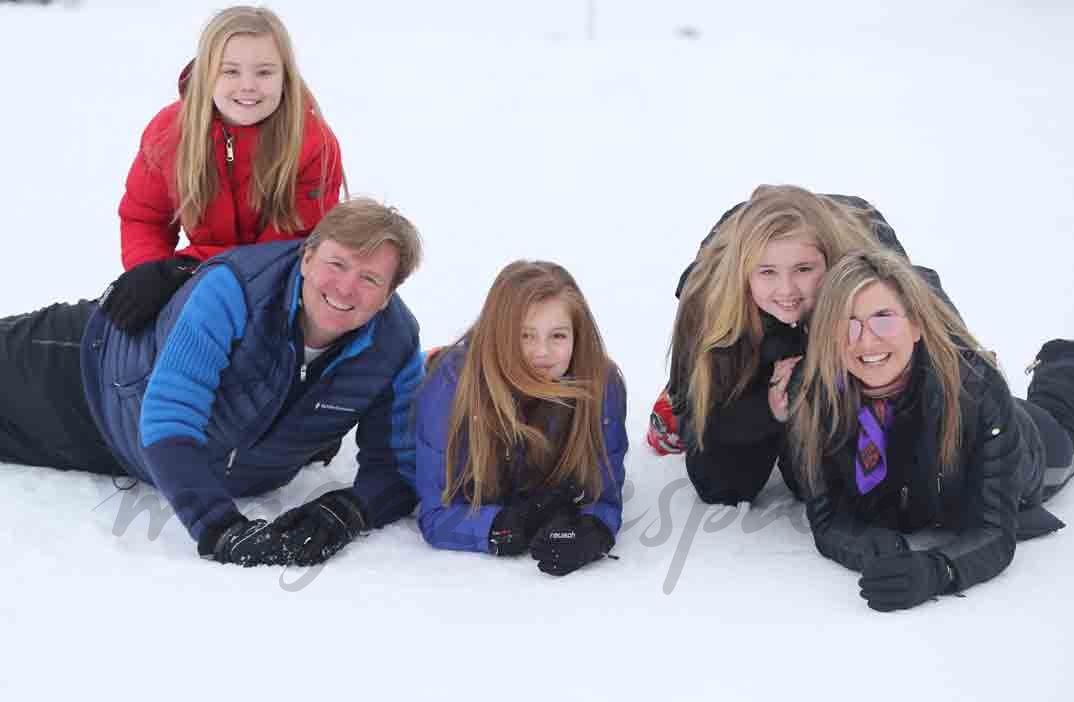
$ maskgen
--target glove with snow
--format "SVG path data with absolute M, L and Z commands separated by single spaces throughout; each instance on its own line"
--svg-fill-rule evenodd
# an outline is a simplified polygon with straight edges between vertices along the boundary
M 491 553 L 501 556 L 515 556 L 523 554 L 529 547 L 534 534 L 557 512 L 568 508 L 573 504 L 566 492 L 558 490 L 534 495 L 517 500 L 501 509 L 492 522 L 489 537 L 489 549 Z
M 568 574 L 591 562 L 601 559 L 609 552 L 614 544 L 614 539 L 605 525 L 593 515 L 572 515 L 567 512 L 559 512 L 535 535 L 530 551 L 533 558 L 537 560 L 539 570 L 548 574 L 560 576 Z
M 867 559 L 859 583 L 861 595 L 872 609 L 883 612 L 911 608 L 947 591 L 953 583 L 954 575 L 946 558 L 938 553 L 930 551 L 913 551 Z
M 135 334 L 145 329 L 179 288 L 191 277 L 198 264 L 196 259 L 183 256 L 140 264 L 123 273 L 113 282 L 100 301 L 101 309 L 118 328 L 129 334 Z
M 296 565 L 309 566 L 323 562 L 341 550 L 365 529 L 366 523 L 358 499 L 350 489 L 340 489 L 322 495 L 279 516 L 272 525 L 283 540 L 285 549 Z
M 200 556 L 220 562 L 239 565 L 246 567 L 261 565 L 287 565 L 290 560 L 278 535 L 264 519 L 251 520 L 239 515 L 234 520 L 206 531 L 199 540 L 198 549 Z

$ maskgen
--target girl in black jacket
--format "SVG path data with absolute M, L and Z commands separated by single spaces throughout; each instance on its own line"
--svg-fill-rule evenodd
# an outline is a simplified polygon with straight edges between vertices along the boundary
M 1012 561 L 1016 540 L 1052 531 L 1064 526 L 1039 505 L 1070 478 L 1074 442 L 1074 342 L 1057 340 L 1045 344 L 1038 356 L 1027 401 L 1014 400 L 990 353 L 982 349 L 951 309 L 939 300 L 902 258 L 885 251 L 849 254 L 829 271 L 813 312 L 807 353 L 791 384 L 790 432 L 798 478 L 807 498 L 807 511 L 818 550 L 825 556 L 861 573 L 861 595 L 874 610 L 887 611 L 912 607 L 936 595 L 961 590 L 995 576 Z M 935 526 L 944 542 L 928 550 L 912 550 L 903 534 Z

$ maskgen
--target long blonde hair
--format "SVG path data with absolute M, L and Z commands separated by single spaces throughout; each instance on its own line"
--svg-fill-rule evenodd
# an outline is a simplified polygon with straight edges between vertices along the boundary
M 456 344 L 465 355 L 451 409 L 446 450 L 446 486 L 442 498 L 447 505 L 461 494 L 475 508 L 504 496 L 511 452 L 523 447 L 526 467 L 534 469 L 522 478 L 534 482 L 524 487 L 555 486 L 571 483 L 583 489 L 587 502 L 600 495 L 607 457 L 602 428 L 604 388 L 610 374 L 619 372 L 608 356 L 589 307 L 572 276 L 562 266 L 547 262 L 516 261 L 503 269 L 494 282 L 477 321 Z M 572 321 L 574 346 L 566 376 L 555 381 L 544 378 L 524 360 L 521 342 L 522 322 L 531 306 L 556 297 L 566 302 Z M 527 400 L 539 400 L 536 411 L 522 418 L 519 404 Z
M 699 252 L 680 297 L 672 339 L 673 374 L 687 381 L 687 398 L 692 433 L 701 448 L 707 414 L 716 403 L 726 404 L 742 394 L 760 365 L 759 353 L 763 332 L 762 315 L 750 295 L 749 277 L 770 242 L 795 237 L 807 238 L 820 250 L 828 266 L 850 250 L 879 246 L 867 222 L 867 213 L 795 186 L 764 186 L 758 187 L 747 202 L 719 225 L 718 231 Z
M 218 192 L 219 182 L 212 140 L 212 124 L 214 116 L 213 94 L 226 44 L 234 35 L 271 36 L 280 54 L 284 76 L 281 102 L 275 111 L 260 124 L 248 205 L 261 213 L 261 226 L 271 225 L 282 231 L 295 231 L 310 223 L 302 223 L 295 206 L 295 188 L 308 111 L 316 116 L 323 132 L 322 191 L 327 181 L 329 172 L 343 171 L 340 162 L 328 163 L 328 144 L 333 140 L 315 99 L 299 73 L 290 37 L 280 19 L 269 9 L 245 6 L 226 8 L 214 16 L 202 32 L 193 66 L 185 86 L 178 124 L 179 134 L 174 174 L 178 203 L 176 218 L 189 233 L 196 227 L 209 204 Z
M 961 437 L 960 395 L 962 384 L 962 353 L 967 352 L 979 355 L 985 362 L 994 367 L 991 357 L 985 353 L 954 311 L 939 298 L 903 257 L 884 250 L 851 252 L 828 271 L 811 319 L 807 353 L 800 365 L 800 381 L 790 406 L 790 431 L 801 481 L 812 495 L 822 493 L 825 483 L 822 468 L 824 456 L 835 452 L 858 434 L 858 414 L 861 404 L 861 384 L 846 370 L 843 351 L 848 343 L 847 326 L 856 296 L 868 286 L 878 283 L 886 284 L 896 296 L 905 310 L 908 320 L 918 326 L 922 336 L 915 354 L 923 354 L 936 378 L 942 395 L 938 464 L 943 475 L 948 478 L 956 473 Z

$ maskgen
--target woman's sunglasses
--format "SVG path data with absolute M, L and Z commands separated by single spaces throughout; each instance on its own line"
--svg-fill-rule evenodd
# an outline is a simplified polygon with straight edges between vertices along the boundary
M 848 330 L 850 344 L 856 343 L 860 338 L 866 324 L 875 336 L 886 338 L 894 337 L 900 332 L 902 325 L 905 321 L 905 317 L 887 313 L 877 313 L 863 321 L 853 318 L 849 319 Z

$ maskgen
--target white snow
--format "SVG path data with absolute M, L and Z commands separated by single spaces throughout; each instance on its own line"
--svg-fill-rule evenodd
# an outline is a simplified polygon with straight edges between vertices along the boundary
M 384 198 L 415 220 L 425 236 L 427 263 L 402 290 L 430 346 L 453 339 L 472 321 L 496 272 L 514 258 L 553 258 L 575 273 L 629 382 L 628 524 L 611 559 L 559 580 L 541 575 L 532 561 L 436 551 L 424 544 L 410 519 L 352 545 L 319 572 L 241 569 L 202 562 L 176 519 L 157 531 L 144 511 L 123 528 L 123 500 L 107 478 L 13 465 L 0 465 L 0 692 L 4 699 L 343 699 L 638 700 L 867 699 L 1066 700 L 1074 687 L 1074 530 L 1020 545 L 1013 566 L 991 582 L 903 613 L 877 615 L 858 597 L 855 575 L 817 555 L 796 503 L 775 482 L 746 516 L 698 504 L 680 458 L 654 458 L 642 442 L 650 405 L 663 380 L 677 276 L 718 216 L 760 183 L 796 183 L 819 191 L 863 194 L 884 212 L 915 261 L 936 268 L 970 326 L 999 356 L 1016 394 L 1026 390 L 1022 368 L 1049 337 L 1074 335 L 1074 206 L 1073 8 L 1058 0 L 974 2 L 909 0 L 882 8 L 848 0 L 730 2 L 593 0 L 311 3 L 281 0 L 273 5 L 292 31 L 301 67 L 340 139 L 352 192 Z M 16 314 L 58 300 L 94 297 L 120 272 L 117 206 L 142 128 L 174 96 L 176 74 L 193 53 L 198 32 L 220 0 L 122 6 L 88 0 L 75 7 L 0 6 L 0 146 L 5 260 L 0 315 Z M 350 481 L 355 460 L 342 454 L 329 469 L 310 469 L 285 489 L 242 505 L 271 517 L 332 480 Z M 1050 503 L 1057 516 L 1074 522 L 1074 488 Z

